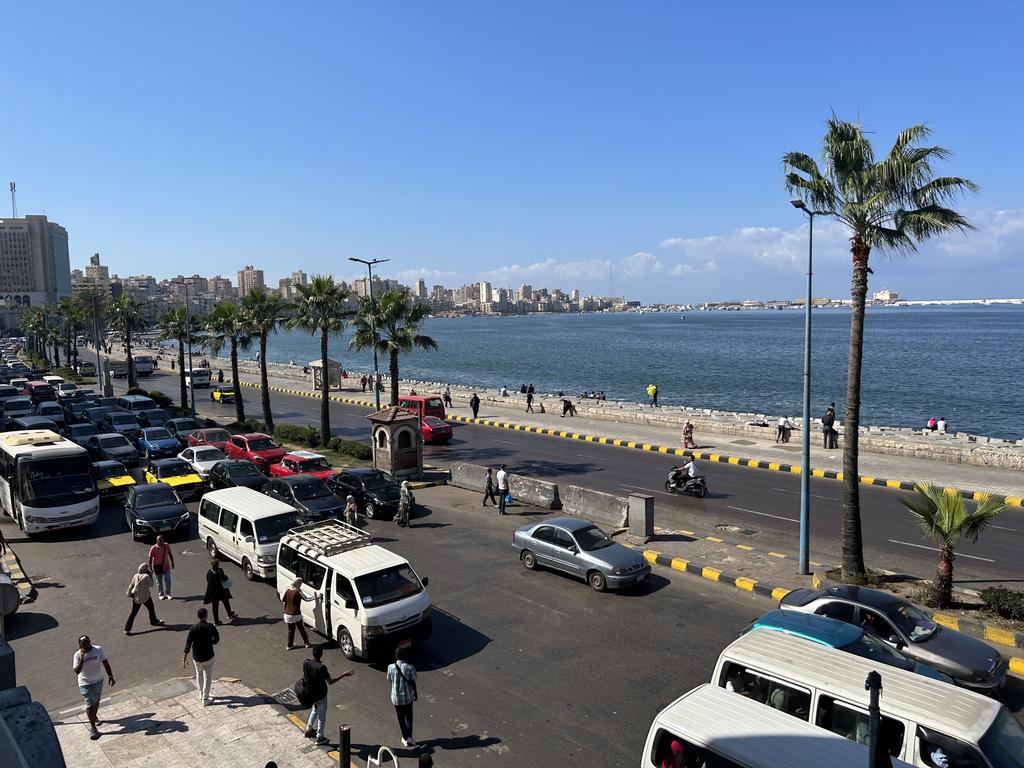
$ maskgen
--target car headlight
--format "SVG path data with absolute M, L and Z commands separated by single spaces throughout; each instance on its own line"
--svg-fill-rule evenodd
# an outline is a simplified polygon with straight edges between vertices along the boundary
M 187 511 L 180 516 L 180 520 L 184 520 L 189 519 L 190 515 L 191 514 Z
M 617 576 L 623 575 L 627 570 L 623 568 L 617 567 L 611 569 L 611 574 Z
M 367 637 L 381 636 L 380 635 L 384 634 L 384 630 L 382 626 L 376 625 L 369 625 L 364 628 L 364 635 Z
M 430 618 L 432 611 L 432 606 L 427 605 L 429 606 L 421 613 L 419 617 L 421 621 Z
M 34 516 L 25 516 L 25 521 L 31 523 L 41 523 L 45 521 L 45 518 L 42 518 Z
M 275 561 L 275 555 L 259 555 L 257 558 L 257 562 L 262 565 L 274 565 Z
M 137 517 L 135 521 L 138 526 L 143 527 L 152 527 L 152 523 L 138 518 Z

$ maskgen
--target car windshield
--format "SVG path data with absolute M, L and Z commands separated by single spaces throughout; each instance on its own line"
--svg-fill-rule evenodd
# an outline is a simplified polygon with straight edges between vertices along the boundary
M 613 544 L 612 539 L 595 526 L 590 526 L 572 532 L 578 544 L 583 551 L 593 551 L 605 548 Z
M 296 512 L 287 512 L 257 520 L 255 524 L 257 541 L 261 544 L 268 544 L 277 542 L 289 530 L 302 524 Z
M 6 398 L 13 397 L 19 394 L 19 391 L 14 387 L 6 386 L 8 387 L 0 387 L 0 399 Z
M 149 409 L 142 412 L 150 422 L 158 422 L 166 421 L 170 418 L 170 414 L 166 411 L 161 409 Z
M 109 413 L 109 419 L 112 425 L 117 425 L 136 424 L 136 418 L 130 414 L 124 413 Z
M 146 431 L 145 434 L 147 440 L 169 440 L 174 439 L 168 430 L 160 428 L 154 428 Z
M 261 451 L 270 450 L 278 447 L 271 438 L 260 438 L 258 439 L 253 439 L 248 441 L 248 449 L 251 451 Z
M 118 448 L 129 447 L 130 445 L 127 439 L 121 436 L 111 436 L 107 437 L 103 437 L 99 441 L 101 448 Z
M 382 472 L 374 472 L 360 476 L 364 489 L 371 491 L 377 491 L 397 488 L 397 484 L 391 476 Z
M 892 603 L 884 609 L 885 615 L 898 626 L 901 631 L 913 642 L 922 642 L 930 638 L 937 629 L 937 625 L 922 612 L 908 603 Z
M 137 495 L 135 507 L 140 508 L 145 508 L 175 504 L 179 502 L 178 498 L 173 489 L 166 487 L 155 487 Z
M 980 748 L 994 768 L 1024 768 L 1024 729 L 1005 708 L 1002 708 L 992 724 L 980 741 Z
M 63 392 L 72 391 L 77 390 L 77 386 L 73 383 L 66 382 L 59 385 L 59 389 Z
M 97 434 L 97 430 L 95 426 L 90 424 L 78 424 L 70 426 L 70 434 L 74 437 L 82 438 Z
M 223 460 L 225 457 L 224 453 L 220 450 L 214 447 L 210 447 L 210 448 L 198 449 L 194 452 L 195 461 L 214 461 Z
M 127 471 L 121 464 L 111 464 L 113 465 L 93 466 L 93 474 L 96 479 L 104 479 L 114 477 L 120 477 L 128 475 Z
M 12 412 L 31 411 L 31 401 L 27 399 L 12 399 L 5 402 L 4 409 L 8 413 Z
M 297 463 L 300 472 L 310 472 L 324 470 L 329 470 L 331 467 L 324 458 L 320 458 L 316 459 L 308 459 Z
M 905 669 L 910 669 L 912 665 L 903 655 L 872 635 L 865 633 L 861 637 L 841 647 L 845 651 L 870 660 Z
M 334 495 L 321 480 L 314 482 L 308 482 L 296 483 L 292 485 L 295 498 L 300 501 L 310 500 L 320 498 L 325 498 Z
M 242 464 L 235 464 L 228 467 L 227 470 L 229 476 L 236 478 L 252 477 L 261 475 L 260 471 L 253 465 L 249 462 Z
M 31 459 L 18 462 L 22 502 L 27 506 L 50 507 L 83 501 L 96 494 L 95 480 L 92 476 L 92 465 L 88 456 L 84 454 L 70 457 Z
M 177 461 L 156 467 L 156 474 L 160 477 L 174 477 L 193 473 L 192 469 L 185 461 Z
M 393 602 L 418 593 L 422 591 L 422 586 L 418 578 L 409 565 L 402 564 L 356 578 L 356 586 L 364 606 L 377 606 Z
M 208 442 L 227 442 L 230 438 L 230 434 L 225 430 L 210 430 L 204 434 L 203 439 Z
M 173 423 L 177 433 L 187 433 L 200 428 L 199 424 L 193 420 L 189 419 L 185 419 Z
M 443 426 L 447 423 L 441 420 L 441 419 L 431 416 L 423 418 L 423 422 L 431 428 Z
M 52 402 L 41 403 L 38 409 L 38 414 L 46 414 L 55 413 L 62 414 L 63 410 L 60 405 Z

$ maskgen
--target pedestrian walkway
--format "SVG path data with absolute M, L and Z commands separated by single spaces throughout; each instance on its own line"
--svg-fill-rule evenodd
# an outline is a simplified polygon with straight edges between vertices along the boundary
M 233 678 L 220 678 L 212 686 L 213 704 L 204 707 L 199 701 L 193 677 L 184 677 L 121 692 L 114 688 L 100 706 L 101 738 L 92 741 L 82 706 L 51 714 L 68 768 L 135 768 L 139 766 L 158 766 L 162 768 L 193 768 L 200 766 L 263 768 L 269 761 L 275 761 L 280 768 L 327 768 L 338 765 L 337 759 L 305 738 L 301 729 L 295 727 L 271 698 Z

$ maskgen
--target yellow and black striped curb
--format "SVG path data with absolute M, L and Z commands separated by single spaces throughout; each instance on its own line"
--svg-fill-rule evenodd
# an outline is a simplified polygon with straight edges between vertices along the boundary
M 692 457 L 700 460 L 800 475 L 803 467 L 798 465 L 699 451 L 694 451 L 642 442 L 508 422 L 448 414 L 447 420 L 596 443 L 679 457 Z M 858 483 L 900 490 L 915 490 L 915 482 L 887 479 L 860 474 Z M 959 495 L 969 500 L 980 501 L 989 497 L 990 493 L 945 487 L 945 493 Z M 811 477 L 843 481 L 844 473 L 840 471 L 811 468 Z M 321 394 L 315 391 L 291 389 L 271 386 L 270 391 L 319 399 Z M 375 403 L 366 400 L 330 395 L 329 399 L 334 402 L 373 408 Z M 1024 500 L 1020 497 L 1005 497 L 1006 505 L 1024 508 Z M 244 386 L 259 388 L 258 383 L 242 382 Z
M 24 604 L 36 600 L 37 592 L 33 586 L 31 581 L 24 572 L 19 559 L 8 544 L 6 555 L 4 555 L 4 570 L 10 573 L 12 582 L 19 592 L 19 603 Z
M 717 568 L 701 565 L 690 560 L 682 558 L 668 556 L 654 550 L 646 549 L 642 553 L 645 559 L 650 563 L 659 565 L 683 572 L 695 575 L 773 600 L 777 602 L 791 591 L 785 588 L 775 587 L 751 578 L 730 575 Z
M 937 624 L 962 632 L 971 636 L 992 643 L 1017 648 L 1024 648 L 1024 633 L 1008 630 L 982 623 L 935 611 L 926 611 Z M 1009 659 L 1010 670 L 1019 675 L 1024 675 L 1024 658 L 1012 656 Z
M 447 485 L 447 480 L 439 479 L 440 480 L 424 481 L 410 481 L 410 489 L 417 490 L 432 487 Z
M 730 541 L 717 536 L 700 534 L 700 533 L 683 529 L 667 529 L 655 528 L 655 536 L 664 536 L 681 535 L 696 541 L 700 540 L 731 547 L 750 555 L 761 555 L 778 559 L 789 559 L 790 555 L 772 550 L 760 550 L 755 547 Z M 826 570 L 831 568 L 815 561 L 809 561 L 811 566 Z

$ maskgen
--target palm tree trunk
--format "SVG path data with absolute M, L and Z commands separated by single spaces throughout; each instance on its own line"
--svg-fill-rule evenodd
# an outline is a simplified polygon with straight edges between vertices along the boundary
M 273 418 L 271 410 L 266 357 L 267 339 L 267 332 L 262 332 L 259 337 L 260 367 L 261 401 L 264 419 L 268 433 L 272 434 L 274 429 Z
M 397 407 L 399 395 L 399 374 L 398 353 L 398 349 L 390 349 L 389 354 L 390 358 L 389 363 L 389 371 L 391 379 L 391 406 Z
M 131 332 L 130 328 L 126 328 L 125 337 L 125 351 L 127 359 L 128 373 L 128 387 L 133 388 L 137 387 L 137 380 L 132 352 L 131 339 Z
M 320 430 L 321 444 L 326 447 L 330 439 L 329 388 L 329 371 L 327 366 L 328 354 L 328 330 L 325 326 L 321 331 L 321 397 Z
M 181 406 L 184 409 L 190 409 L 190 404 L 188 389 L 186 385 L 185 356 L 185 339 L 179 336 L 178 341 L 178 357 L 179 379 L 180 396 Z
M 236 422 L 240 423 L 245 420 L 244 404 L 240 385 L 238 367 L 238 343 L 236 337 L 232 337 L 230 343 L 230 354 L 232 377 L 232 382 L 235 393 Z
M 842 540 L 842 571 L 844 580 L 854 584 L 863 583 L 866 577 L 863 549 L 859 496 L 859 421 L 865 306 L 868 283 L 868 262 L 870 248 L 858 235 L 852 241 L 853 271 L 851 285 L 851 318 L 847 386 L 843 426 L 844 447 L 843 454 L 843 517 Z
M 55 339 L 53 343 L 54 363 L 54 367 L 56 368 L 60 367 L 60 354 L 59 341 Z
M 940 558 L 937 569 L 934 587 L 934 593 L 938 608 L 944 609 L 949 608 L 952 602 L 952 591 L 954 560 L 954 550 L 948 544 L 944 544 L 940 551 Z

